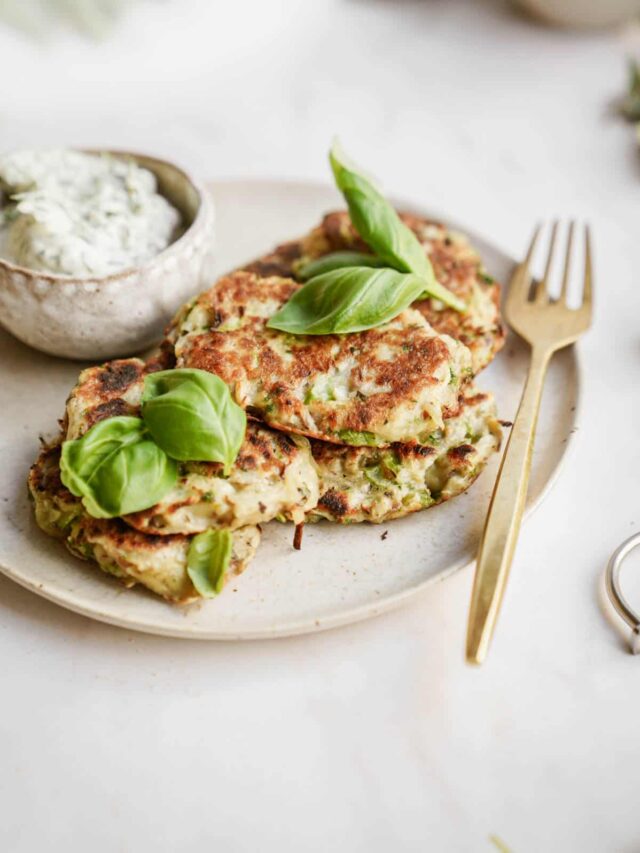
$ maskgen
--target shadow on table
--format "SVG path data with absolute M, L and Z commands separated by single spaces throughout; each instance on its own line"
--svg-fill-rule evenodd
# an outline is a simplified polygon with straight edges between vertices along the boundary
M 215 641 L 168 637 L 130 630 L 98 621 L 66 609 L 35 594 L 0 574 L 0 623 L 4 611 L 33 626 L 34 630 L 50 633 L 52 640 L 79 641 L 85 644 L 125 649 L 133 643 L 140 649 L 163 651 L 164 647 L 170 646 L 173 654 L 182 649 L 190 657 L 204 655 L 211 657 L 224 650 L 225 656 L 243 656 L 248 653 L 254 657 L 258 649 L 264 650 L 288 647 L 304 649 L 314 645 L 339 643 L 343 645 L 373 635 L 383 635 L 392 621 L 402 618 L 399 611 L 392 611 L 352 625 L 306 635 L 272 639 Z M 424 606 L 425 597 L 419 595 L 416 601 L 402 608 L 403 614 Z

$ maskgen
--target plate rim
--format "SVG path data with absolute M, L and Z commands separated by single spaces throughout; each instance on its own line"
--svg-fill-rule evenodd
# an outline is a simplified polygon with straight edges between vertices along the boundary
M 190 629 L 187 624 L 179 628 L 168 626 L 153 619 L 128 618 L 100 610 L 99 606 L 88 606 L 72 593 L 59 593 L 53 584 L 32 580 L 0 561 L 0 573 L 24 588 L 53 603 L 82 616 L 105 624 L 146 634 L 176 639 L 224 642 L 247 642 L 313 634 L 357 623 L 396 609 L 412 598 L 423 595 L 430 587 L 475 564 L 475 558 L 462 557 L 437 574 L 427 578 L 415 585 L 392 594 L 380 601 L 361 604 L 339 613 L 320 618 L 304 618 L 281 627 L 244 630 L 236 634 L 227 631 L 222 633 L 200 627 Z M 463 231 L 474 242 L 482 243 L 511 264 L 518 261 L 491 239 L 460 221 L 453 222 L 450 217 L 405 198 L 393 196 L 394 204 L 414 210 L 418 214 L 441 221 L 456 230 Z M 326 190 L 332 186 L 327 182 L 294 178 L 223 177 L 202 181 L 208 190 L 220 185 L 257 184 L 265 188 L 286 185 L 303 189 Z M 528 520 L 549 495 L 567 461 L 573 454 L 577 438 L 577 430 L 572 429 L 567 437 L 558 461 L 537 497 L 525 507 L 524 520 Z M 571 348 L 575 373 L 575 406 L 572 416 L 573 428 L 581 418 L 583 403 L 583 369 L 578 346 L 574 344 Z M 510 334 L 517 334 L 510 328 Z

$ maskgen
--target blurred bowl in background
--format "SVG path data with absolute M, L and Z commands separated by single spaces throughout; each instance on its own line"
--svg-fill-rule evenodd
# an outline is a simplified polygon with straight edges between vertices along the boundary
M 143 264 L 104 277 L 82 278 L 38 271 L 19 266 L 0 258 L 0 323 L 21 341 L 45 353 L 74 359 L 99 360 L 136 353 L 160 341 L 165 326 L 184 302 L 201 289 L 202 277 L 213 246 L 214 203 L 205 189 L 174 164 L 151 157 L 124 151 L 108 151 L 115 157 L 130 159 L 155 174 L 160 192 L 180 213 L 186 228 L 182 235 L 156 256 Z
M 515 0 L 516 4 L 544 21 L 556 25 L 575 28 L 606 27 L 621 23 L 630 19 L 640 13 L 640 0 Z

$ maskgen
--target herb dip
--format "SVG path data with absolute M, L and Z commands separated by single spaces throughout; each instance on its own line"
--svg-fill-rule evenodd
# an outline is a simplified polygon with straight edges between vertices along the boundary
M 71 276 L 105 276 L 148 261 L 168 246 L 180 233 L 181 215 L 157 190 L 156 177 L 148 170 L 137 166 L 133 161 L 120 159 L 107 154 L 94 155 L 70 150 L 46 150 L 23 150 L 0 157 L 0 193 L 6 202 L 0 210 L 0 256 L 13 263 L 36 270 Z

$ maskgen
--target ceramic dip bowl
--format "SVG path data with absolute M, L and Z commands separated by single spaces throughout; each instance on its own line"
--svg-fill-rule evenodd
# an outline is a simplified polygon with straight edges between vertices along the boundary
M 143 264 L 104 277 L 82 278 L 32 270 L 0 258 L 0 323 L 24 343 L 49 354 L 76 359 L 98 360 L 129 355 L 149 347 L 160 339 L 165 326 L 180 306 L 200 289 L 205 263 L 212 249 L 214 217 L 213 202 L 202 187 L 176 166 L 163 160 L 124 151 L 109 151 L 113 156 L 129 159 L 152 172 L 157 179 L 159 192 L 182 214 L 185 230 L 181 236 L 156 256 Z

